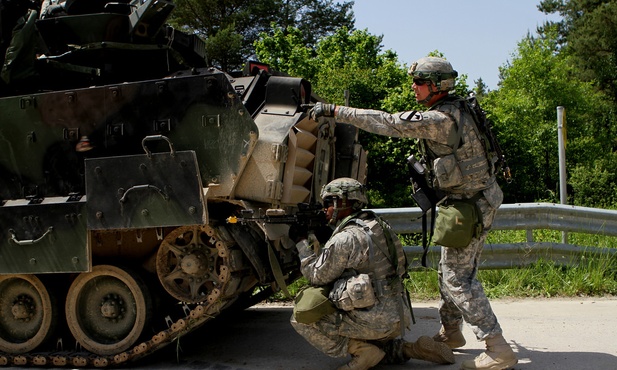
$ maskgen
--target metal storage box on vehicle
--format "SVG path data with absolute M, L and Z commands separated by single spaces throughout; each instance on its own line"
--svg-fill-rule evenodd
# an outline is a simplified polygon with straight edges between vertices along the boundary
M 86 192 L 88 196 L 88 228 L 93 230 L 112 229 L 132 229 L 171 226 L 207 224 L 206 213 L 204 208 L 202 187 L 194 151 L 172 152 L 93 159 L 86 160 Z
M 0 209 L 0 243 L 0 274 L 29 273 L 35 274 L 40 273 L 82 272 L 90 270 L 90 258 L 87 243 L 85 208 L 86 204 L 85 199 L 75 200 L 63 197 L 57 197 L 40 200 L 7 201 Z

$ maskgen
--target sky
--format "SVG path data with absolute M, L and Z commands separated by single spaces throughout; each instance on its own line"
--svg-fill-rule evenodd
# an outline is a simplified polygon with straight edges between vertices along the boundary
M 390 49 L 397 53 L 399 61 L 407 65 L 435 50 L 441 52 L 459 74 L 468 74 L 467 84 L 473 89 L 475 81 L 481 78 L 490 90 L 496 89 L 499 78 L 499 68 L 512 60 L 518 44 L 528 34 L 537 35 L 536 28 L 543 24 L 545 20 L 560 20 L 558 16 L 545 14 L 536 9 L 541 0 L 423 0 L 354 0 L 355 4 L 353 8 L 356 28 L 362 30 L 367 29 L 370 34 L 382 37 L 383 51 Z

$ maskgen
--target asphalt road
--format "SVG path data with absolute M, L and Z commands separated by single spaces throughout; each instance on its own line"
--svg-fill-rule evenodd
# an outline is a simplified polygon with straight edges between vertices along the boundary
M 579 298 L 573 299 L 549 299 L 493 300 L 492 304 L 504 331 L 504 335 L 518 355 L 520 361 L 513 369 L 533 370 L 617 370 L 617 298 Z M 155 354 L 131 365 L 130 369 L 174 369 L 241 370 L 333 370 L 350 360 L 341 358 L 330 358 L 317 351 L 293 330 L 288 321 L 291 314 L 291 306 L 259 305 L 244 311 L 237 315 L 216 321 L 181 339 L 178 344 L 172 344 Z M 470 329 L 465 326 L 464 333 L 468 343 L 464 348 L 455 351 L 457 363 L 453 365 L 437 365 L 413 360 L 404 365 L 379 365 L 374 370 L 427 369 L 459 369 L 462 360 L 470 359 L 482 352 L 484 343 L 476 341 Z M 416 302 L 414 308 L 417 323 L 407 335 L 408 341 L 423 335 L 432 335 L 439 329 L 437 302 Z

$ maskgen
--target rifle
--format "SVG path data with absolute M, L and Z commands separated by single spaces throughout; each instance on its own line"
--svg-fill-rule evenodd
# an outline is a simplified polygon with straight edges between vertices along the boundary
M 266 224 L 286 224 L 291 225 L 290 234 L 294 232 L 302 234 L 312 232 L 320 243 L 325 243 L 330 237 L 333 231 L 327 224 L 326 213 L 321 203 L 297 203 L 298 212 L 292 214 L 288 214 L 282 209 L 268 209 L 262 217 L 261 215 L 255 216 L 255 210 L 241 210 L 242 217 L 232 216 L 227 218 L 227 223 L 234 224 L 238 223 L 245 224 L 249 222 L 262 222 Z
M 241 210 L 242 217 L 231 216 L 226 219 L 227 223 L 235 224 L 238 223 L 245 224 L 248 222 L 262 222 L 268 224 L 281 224 L 298 225 L 310 230 L 315 230 L 327 224 L 325 212 L 321 203 L 298 203 L 298 212 L 288 215 L 284 209 L 268 209 L 262 217 L 261 215 L 255 216 L 255 210 Z
M 413 187 L 413 191 L 411 195 L 418 205 L 422 210 L 424 214 L 430 210 L 435 208 L 436 206 L 445 196 L 442 192 L 435 189 L 428 184 L 426 170 L 425 166 L 412 155 L 407 158 L 407 159 L 411 182 Z
M 428 240 L 432 238 L 435 221 L 437 205 L 446 197 L 441 191 L 437 190 L 430 186 L 427 180 L 426 167 L 411 154 L 407 159 L 413 191 L 411 195 L 422 211 L 422 237 L 423 245 L 422 266 L 427 267 L 426 260 L 428 249 Z M 431 221 L 430 234 L 427 239 L 427 212 L 431 210 Z

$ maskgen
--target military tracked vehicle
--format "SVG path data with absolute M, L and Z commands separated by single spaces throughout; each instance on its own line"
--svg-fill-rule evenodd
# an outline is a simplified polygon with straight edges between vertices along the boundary
M 243 72 L 230 73 L 209 67 L 203 40 L 166 25 L 174 2 L 159 0 L 78 0 L 54 1 L 0 0 L 0 243 L 0 366 L 107 367 L 135 361 L 170 343 L 233 307 L 247 307 L 281 290 L 301 275 L 294 243 L 287 236 L 291 222 L 319 222 L 319 188 L 335 177 L 351 177 L 365 181 L 365 155 L 354 128 L 328 120 L 311 121 L 305 107 L 317 101 L 308 81 L 276 73 L 263 64 L 248 62 Z

